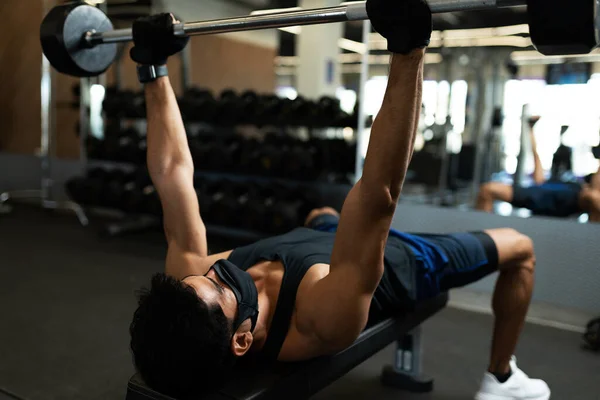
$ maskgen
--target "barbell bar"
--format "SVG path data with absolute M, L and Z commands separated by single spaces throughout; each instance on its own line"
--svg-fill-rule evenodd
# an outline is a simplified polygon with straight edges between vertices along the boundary
M 359 21 L 368 19 L 366 7 L 366 2 L 350 2 L 333 7 L 316 9 L 286 11 L 282 10 L 270 13 L 233 18 L 193 22 L 175 25 L 173 33 L 177 36 L 189 36 L 278 28 L 293 26 L 324 24 L 352 21 Z M 433 13 L 438 13 L 458 11 L 469 11 L 512 6 L 526 5 L 526 0 L 429 0 L 428 3 Z M 85 39 L 89 45 L 124 42 L 133 40 L 132 29 L 121 29 L 108 32 L 90 32 L 85 34 Z
M 98 8 L 77 2 L 54 7 L 43 20 L 40 31 L 40 36 L 44 54 L 58 71 L 72 76 L 85 77 L 96 76 L 106 71 L 116 57 L 116 43 L 132 41 L 132 29 L 114 30 L 110 19 Z M 596 47 L 600 38 L 598 33 L 600 0 L 577 0 L 563 1 L 561 6 L 569 11 L 560 8 L 560 2 L 544 0 L 428 0 L 432 13 L 483 10 L 527 5 L 529 17 L 532 40 L 538 50 L 547 55 L 581 54 L 588 53 Z M 335 7 L 300 10 L 296 9 L 232 18 L 176 24 L 173 31 L 175 36 L 190 36 L 278 28 L 291 26 L 310 25 L 364 20 L 368 19 L 365 2 L 348 2 Z

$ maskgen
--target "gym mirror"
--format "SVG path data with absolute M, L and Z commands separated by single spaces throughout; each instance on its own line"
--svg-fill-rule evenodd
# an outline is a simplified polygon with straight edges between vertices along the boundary
M 423 93 L 422 113 L 415 152 L 404 189 L 403 202 L 471 210 L 475 209 L 507 216 L 560 218 L 582 223 L 598 220 L 595 188 L 599 183 L 593 178 L 599 167 L 597 146 L 600 138 L 600 110 L 596 107 L 600 85 L 600 70 L 591 56 L 545 59 L 535 51 L 518 51 L 482 47 L 466 49 L 445 48 L 426 66 Z M 378 68 L 371 66 L 371 75 L 365 89 L 366 103 L 372 105 L 381 103 L 377 95 L 385 89 L 385 79 L 377 76 Z M 368 106 L 367 113 L 375 116 L 378 109 Z

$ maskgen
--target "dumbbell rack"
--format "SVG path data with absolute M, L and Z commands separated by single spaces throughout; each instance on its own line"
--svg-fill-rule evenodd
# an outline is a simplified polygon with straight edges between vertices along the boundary
M 312 182 L 300 179 L 291 179 L 284 177 L 252 175 L 246 173 L 242 175 L 239 171 L 216 171 L 196 170 L 196 177 L 204 179 L 234 181 L 249 181 L 261 185 L 275 184 L 280 185 L 296 185 L 309 186 L 322 192 L 332 190 L 332 186 L 342 191 L 348 191 L 350 187 L 350 181 L 346 184 L 338 184 L 322 181 Z M 107 235 L 112 236 L 149 229 L 153 229 L 159 226 L 161 219 L 148 214 L 129 214 L 125 212 L 116 213 L 111 209 L 110 214 L 118 216 L 121 221 L 109 224 L 104 231 Z M 145 156 L 139 157 L 135 160 L 98 160 L 93 158 L 95 151 L 85 150 L 90 157 L 87 161 L 88 168 L 102 168 L 115 169 L 130 172 L 144 164 Z M 211 234 L 244 240 L 255 240 L 266 235 L 265 233 L 248 229 L 239 229 L 207 222 L 207 229 Z M 137 112 L 132 115 L 108 116 L 107 120 L 111 120 L 114 126 L 122 128 L 128 125 L 145 127 L 145 119 Z M 241 137 L 232 133 L 233 127 L 214 127 L 213 134 L 221 138 Z M 206 129 L 210 124 L 185 121 L 189 131 L 201 128 Z M 290 128 L 271 124 L 267 130 L 276 130 L 283 131 Z M 312 133 L 318 130 L 305 127 L 301 130 L 308 132 L 310 136 L 317 136 Z M 101 207 L 94 207 L 105 214 L 107 210 Z M 354 150 L 351 149 L 350 157 L 354 158 Z M 346 173 L 354 173 L 353 167 Z M 143 135 L 133 134 L 138 137 L 143 138 Z M 292 131 L 298 128 L 293 126 Z M 202 138 L 197 141 L 202 143 Z
M 112 236 L 142 229 L 153 228 L 160 226 L 162 220 L 153 216 L 149 217 L 142 215 L 134 216 L 123 214 L 119 217 L 125 221 L 109 224 L 104 232 Z M 364 136 L 364 129 L 367 125 L 364 100 L 358 103 L 358 129 L 355 133 L 356 149 L 353 159 L 355 164 L 354 175 L 354 181 L 362 174 L 363 158 L 361 153 L 362 143 Z M 246 229 L 239 229 L 208 223 L 206 225 L 208 233 L 242 240 L 253 241 L 265 236 L 266 234 Z M 368 77 L 368 67 L 369 54 L 367 50 L 362 56 L 361 81 L 360 87 L 364 90 Z M 102 161 L 94 160 L 92 156 L 87 162 L 88 167 L 92 167 L 106 165 L 112 168 L 119 165 L 123 168 L 133 168 L 132 164 L 111 162 L 107 163 Z M 264 182 L 285 183 L 291 180 L 271 177 L 245 176 L 241 179 L 258 179 Z M 363 42 L 367 44 L 371 31 L 371 26 L 368 20 L 363 23 Z M 201 171 L 197 171 L 200 176 L 219 176 L 232 179 L 232 174 Z M 312 185 L 320 186 L 329 189 L 334 185 L 324 182 L 320 182 Z M 340 209 L 346 195 L 344 195 L 339 204 Z M 187 85 L 188 81 L 184 81 L 184 92 Z M 82 148 L 85 149 L 87 143 L 82 143 Z M 348 191 L 351 185 L 346 185 Z M 308 129 L 310 137 L 312 132 Z M 304 184 L 305 182 L 294 182 Z

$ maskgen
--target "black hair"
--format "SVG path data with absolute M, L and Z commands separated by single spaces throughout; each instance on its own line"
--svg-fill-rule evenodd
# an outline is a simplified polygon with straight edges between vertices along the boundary
M 164 274 L 157 274 L 152 277 L 150 289 L 142 289 L 139 293 L 139 301 L 130 326 L 131 346 L 135 367 L 147 385 L 163 394 L 182 399 L 203 394 L 222 384 L 235 364 L 236 357 L 231 351 L 230 342 L 232 335 L 232 325 L 218 305 L 209 305 L 198 297 L 194 289 L 175 279 Z

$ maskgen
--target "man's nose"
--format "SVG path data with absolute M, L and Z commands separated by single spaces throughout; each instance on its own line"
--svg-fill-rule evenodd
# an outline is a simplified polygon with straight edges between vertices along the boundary
M 217 276 L 216 275 L 214 268 L 210 268 L 208 272 L 207 271 L 206 276 L 214 280 L 215 280 Z

